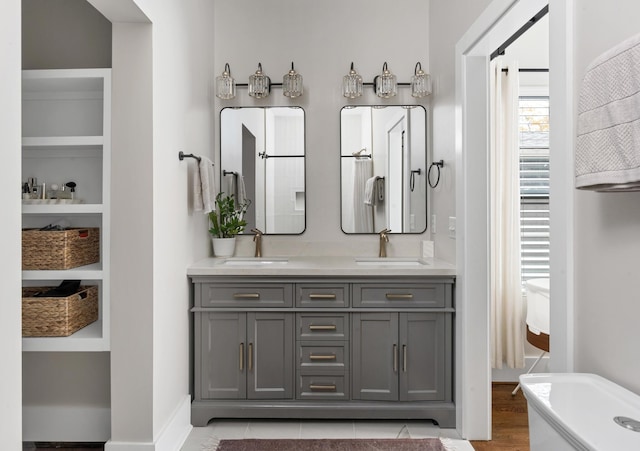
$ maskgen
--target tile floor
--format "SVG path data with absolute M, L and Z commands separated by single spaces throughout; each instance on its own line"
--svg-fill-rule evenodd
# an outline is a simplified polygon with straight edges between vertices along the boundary
M 330 438 L 418 438 L 440 437 L 457 440 L 460 438 L 455 429 L 441 429 L 429 421 L 356 421 L 268 420 L 214 420 L 205 427 L 194 427 L 181 451 L 200 451 L 214 449 L 219 439 L 261 438 L 266 439 L 280 438 L 307 439 Z M 467 442 L 462 441 L 463 446 L 468 445 L 466 449 L 474 450 Z

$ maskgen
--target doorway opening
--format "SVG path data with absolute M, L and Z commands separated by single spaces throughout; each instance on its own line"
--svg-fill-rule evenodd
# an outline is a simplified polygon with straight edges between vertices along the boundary
M 491 379 L 489 331 L 489 226 L 488 137 L 489 123 L 488 110 L 489 63 L 491 53 L 503 42 L 546 5 L 550 4 L 549 25 L 549 39 L 554 43 L 549 52 L 549 96 L 555 112 L 550 118 L 550 128 L 556 131 L 550 136 L 550 186 L 551 192 L 550 219 L 554 241 L 551 245 L 553 264 L 550 268 L 550 295 L 555 301 L 551 308 L 551 329 L 556 331 L 552 337 L 550 367 L 552 371 L 571 371 L 573 367 L 573 249 L 573 187 L 572 183 L 573 161 L 573 94 L 572 81 L 574 0 L 494 0 L 456 44 L 456 212 L 459 241 L 456 251 L 457 270 L 456 293 L 457 304 L 456 361 L 457 425 L 462 437 L 474 440 L 489 440 L 491 436 Z

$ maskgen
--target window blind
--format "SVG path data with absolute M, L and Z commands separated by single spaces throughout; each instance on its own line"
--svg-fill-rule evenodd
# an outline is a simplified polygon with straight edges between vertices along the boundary
M 532 278 L 549 277 L 549 246 L 550 242 L 549 211 L 549 102 L 548 97 L 520 97 L 519 109 L 520 194 L 521 200 L 520 224 L 521 236 L 521 258 L 522 278 L 523 282 Z

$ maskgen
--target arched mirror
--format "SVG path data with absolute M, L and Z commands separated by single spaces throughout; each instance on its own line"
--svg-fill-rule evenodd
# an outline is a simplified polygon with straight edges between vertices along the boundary
M 245 217 L 247 224 L 244 233 L 256 227 L 266 234 L 302 234 L 305 229 L 305 125 L 304 110 L 299 107 L 244 107 L 222 109 L 220 116 L 221 154 L 221 170 L 220 179 L 221 191 L 233 195 L 237 199 L 250 201 L 250 205 Z
M 376 233 L 385 228 L 390 229 L 392 233 L 423 233 L 427 226 L 427 194 L 426 109 L 421 106 L 346 106 L 341 111 L 341 226 L 344 233 Z

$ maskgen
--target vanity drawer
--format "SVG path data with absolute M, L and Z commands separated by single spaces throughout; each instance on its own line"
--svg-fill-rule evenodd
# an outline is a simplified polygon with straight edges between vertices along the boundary
M 347 340 L 349 335 L 348 318 L 348 314 L 318 313 L 297 313 L 297 340 Z
M 446 297 L 445 284 L 441 283 L 374 283 L 370 284 L 353 284 L 353 303 L 354 307 L 388 308 L 409 308 L 413 307 L 428 308 L 441 308 L 446 306 Z
M 296 284 L 296 307 L 325 308 L 339 308 L 348 307 L 349 303 L 348 294 L 348 284 L 324 284 Z
M 336 375 L 317 375 L 299 374 L 297 392 L 297 399 L 331 399 L 342 400 L 349 398 L 347 379 L 348 381 L 348 376 L 344 374 Z
M 256 284 L 248 283 L 239 285 L 237 284 L 215 283 L 202 283 L 200 290 L 200 307 L 292 307 L 293 303 L 293 289 L 292 284 Z
M 347 370 L 349 361 L 348 342 L 328 341 L 299 341 L 297 345 L 298 349 L 298 367 L 302 370 L 344 372 Z

